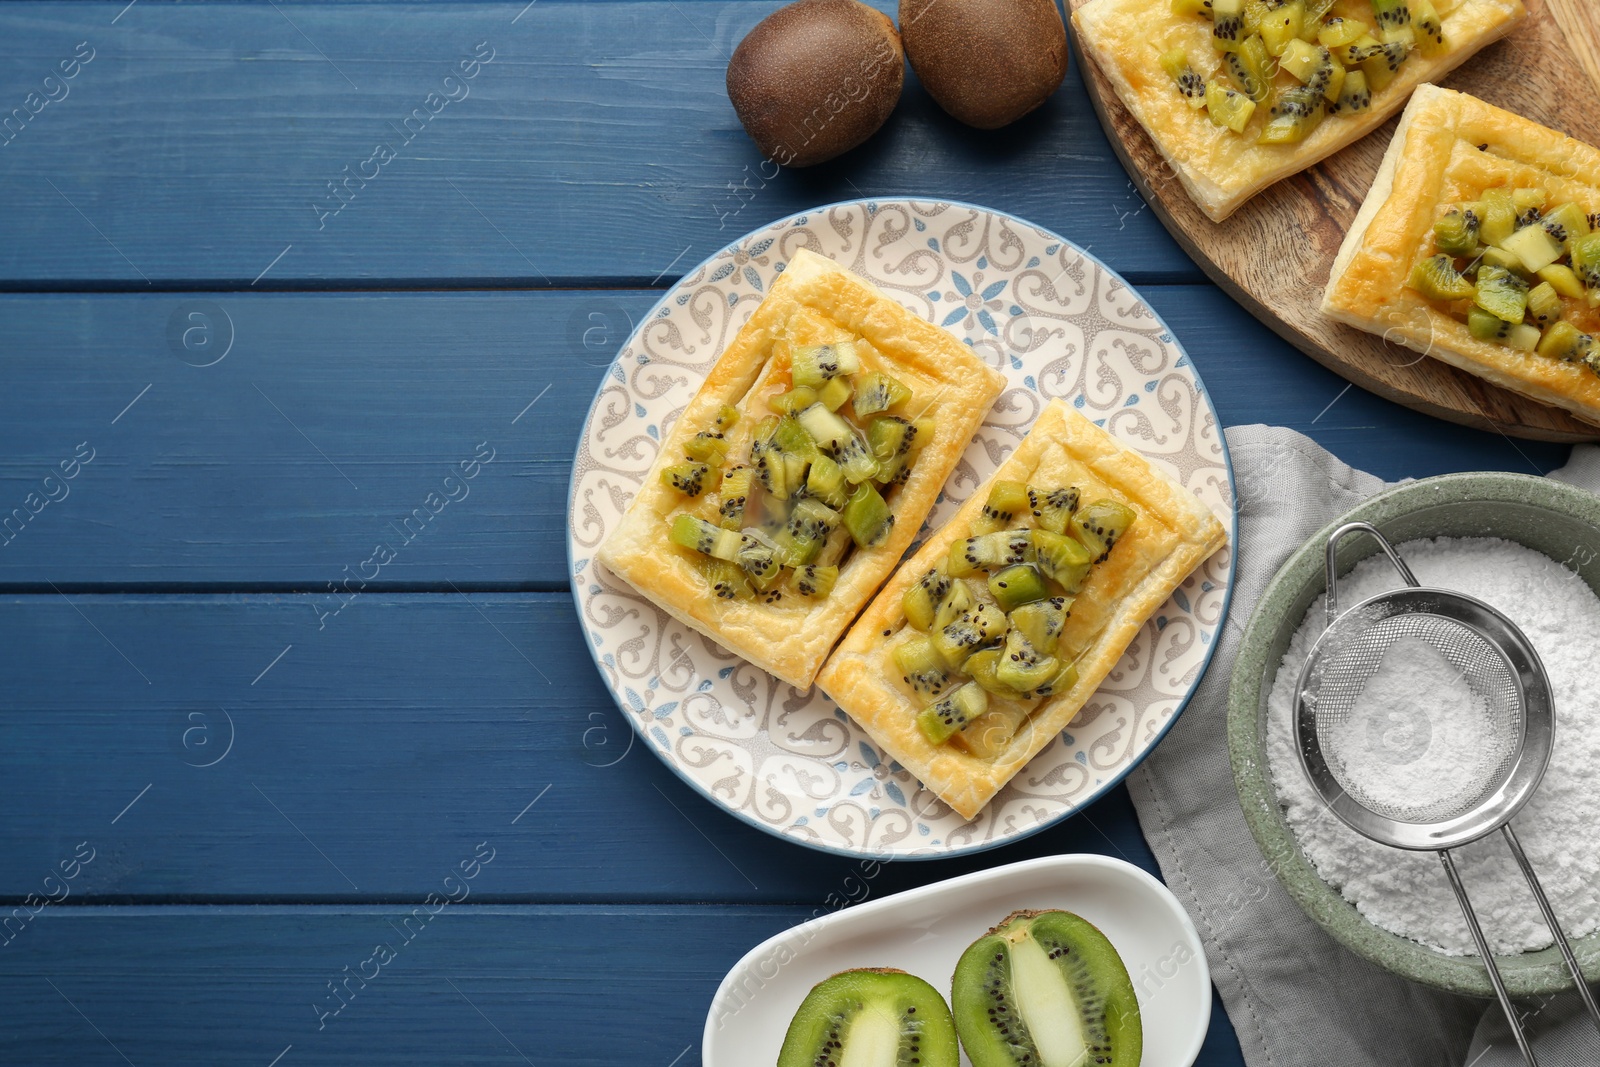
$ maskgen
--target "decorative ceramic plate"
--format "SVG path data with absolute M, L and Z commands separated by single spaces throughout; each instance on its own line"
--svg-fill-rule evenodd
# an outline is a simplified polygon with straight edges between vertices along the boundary
M 569 499 L 569 559 L 578 612 L 602 676 L 642 740 L 692 787 L 747 822 L 795 842 L 831 852 L 875 857 L 937 858 L 989 848 L 1034 833 L 1091 802 L 1122 779 L 1164 735 L 1195 688 L 1214 650 L 1231 591 L 1232 550 L 1220 552 L 1190 577 L 1142 631 L 1077 719 L 971 822 L 964 821 L 879 750 L 819 689 L 797 692 L 664 614 L 604 570 L 593 558 L 653 464 L 662 436 L 797 248 L 806 247 L 844 264 L 917 313 L 961 337 L 1010 379 L 929 516 L 930 529 L 944 521 L 1022 438 L 1047 400 L 1059 396 L 1188 485 L 1232 530 L 1234 493 L 1225 442 L 1201 380 L 1166 326 L 1118 275 L 1064 239 L 1007 215 L 970 205 L 938 201 L 874 200 L 835 204 L 779 221 L 740 239 L 689 272 L 636 329 L 601 383 L 578 444 Z
M 1025 861 L 940 882 L 840 910 L 786 930 L 751 950 L 730 971 L 715 993 L 703 1033 L 702 1065 L 712 1067 L 775 1063 L 791 1018 L 813 985 L 845 969 L 890 966 L 919 976 L 947 995 L 957 961 L 968 946 L 1014 910 L 1059 908 L 1078 913 L 1109 938 L 1133 981 L 1143 1023 L 1143 1063 L 1152 1067 L 1190 1067 L 1199 1053 L 1209 1026 L 1212 1001 L 1210 974 L 1200 937 L 1180 903 L 1155 877 L 1124 861 L 1099 855 L 1063 855 Z

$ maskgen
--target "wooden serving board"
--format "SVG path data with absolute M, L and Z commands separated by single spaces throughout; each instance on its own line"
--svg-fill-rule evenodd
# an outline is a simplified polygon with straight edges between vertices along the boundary
M 1328 319 L 1318 310 L 1331 265 L 1371 184 L 1398 123 L 1398 114 L 1366 137 L 1257 195 L 1224 223 L 1213 223 L 1197 208 L 1178 180 L 1150 181 L 1168 171 L 1157 148 L 1116 96 L 1111 84 L 1080 46 L 1085 82 L 1108 137 L 1142 196 L 1176 239 L 1214 281 L 1274 331 L 1319 362 L 1373 393 L 1437 417 L 1518 437 L 1558 441 L 1600 441 L 1600 428 L 1378 337 Z M 1600 142 L 1600 0 L 1524 0 L 1529 15 L 1507 38 L 1482 50 L 1443 82 L 1592 144 Z M 1066 0 L 1073 11 L 1091 0 Z

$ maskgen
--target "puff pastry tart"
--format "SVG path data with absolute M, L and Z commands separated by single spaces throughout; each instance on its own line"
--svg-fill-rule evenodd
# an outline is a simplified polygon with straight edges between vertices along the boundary
M 1438 79 L 1511 29 L 1526 14 L 1521 0 L 1093 0 L 1072 15 L 1080 43 L 1110 81 L 1122 103 L 1143 127 L 1197 205 L 1214 221 L 1224 220 L 1260 190 L 1306 168 L 1378 127 L 1401 107 L 1416 85 Z
M 1004 378 L 953 336 L 920 318 L 826 257 L 801 249 L 713 366 L 702 386 L 667 434 L 643 486 L 597 556 L 609 570 L 666 612 L 798 689 L 809 687 L 827 654 L 902 556 L 1004 384 Z
M 1191 572 L 1226 542 L 1225 530 L 1207 507 L 1188 490 L 1058 399 L 1043 410 L 1029 434 L 983 487 L 896 572 L 823 667 L 817 684 L 882 747 L 961 816 L 972 820 L 1003 786 L 1069 724 L 1124 653 L 1140 628 Z
M 1419 87 L 1404 114 L 1369 193 L 1334 262 L 1323 304 L 1324 313 L 1593 422 L 1600 423 L 1600 194 L 1600 151 L 1466 94 L 1431 86 Z

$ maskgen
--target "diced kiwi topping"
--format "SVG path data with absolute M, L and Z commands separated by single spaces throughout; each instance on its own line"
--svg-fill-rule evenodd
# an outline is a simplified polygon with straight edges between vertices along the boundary
M 1433 227 L 1433 247 L 1413 267 L 1407 285 L 1465 325 L 1472 337 L 1544 358 L 1574 363 L 1600 376 L 1600 344 L 1591 332 L 1600 320 L 1600 232 L 1595 231 L 1593 206 L 1567 201 L 1551 205 L 1547 189 L 1502 187 L 1485 190 L 1476 201 L 1445 206 Z M 1420 6 L 1412 0 L 1412 23 L 1421 33 Z
M 1177 17 L 1211 20 L 1211 51 L 1206 61 L 1199 61 L 1181 46 L 1161 52 L 1159 62 L 1179 96 L 1193 109 L 1204 108 L 1213 124 L 1265 145 L 1298 143 L 1310 135 L 1325 118 L 1366 112 L 1372 107 L 1372 93 L 1385 90 L 1414 50 L 1429 57 L 1447 50 L 1443 21 L 1431 0 L 1370 0 L 1371 22 L 1333 13 L 1337 0 L 1171 0 L 1171 11 Z
M 936 423 L 912 407 L 913 391 L 903 381 L 871 365 L 875 355 L 864 341 L 794 347 L 787 356 L 789 381 L 742 411 L 728 404 L 682 444 L 682 462 L 667 462 L 661 469 L 661 482 L 682 496 L 684 507 L 667 517 L 670 542 L 694 554 L 711 594 L 719 599 L 820 600 L 828 598 L 852 554 L 881 546 L 893 528 L 897 488 L 909 478 L 922 446 L 936 433 Z M 926 606 L 930 625 L 946 590 Z
M 916 720 L 925 737 L 934 744 L 955 743 L 979 758 L 991 758 L 1003 750 L 1041 700 L 1076 685 L 1077 672 L 1063 638 L 1076 594 L 1083 589 L 1096 562 L 1105 560 L 1136 520 L 1136 511 L 1120 501 L 1103 498 L 1080 504 L 1084 494 L 1075 486 L 1037 487 L 1019 481 L 992 481 L 965 537 L 956 538 L 943 562 L 922 574 L 904 590 L 901 603 L 907 625 L 897 636 L 886 633 L 903 683 L 925 705 Z

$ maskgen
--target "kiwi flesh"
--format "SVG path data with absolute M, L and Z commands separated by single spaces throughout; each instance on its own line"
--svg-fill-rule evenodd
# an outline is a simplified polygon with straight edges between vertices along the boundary
M 1407 284 L 1431 300 L 1444 301 L 1471 298 L 1475 292 L 1474 284 L 1456 270 L 1452 257 L 1444 254 L 1436 254 L 1420 261 L 1413 267 Z
M 762 154 L 781 166 L 804 167 L 823 162 L 861 144 L 883 124 L 899 101 L 904 81 L 904 47 L 891 19 L 858 0 L 799 0 L 772 13 L 756 25 L 736 48 L 727 68 L 726 89 L 737 117 Z
M 902 608 L 908 623 L 917 630 L 927 632 L 932 629 L 938 608 L 951 587 L 950 579 L 936 568 L 931 569 L 906 589 L 902 597 Z
M 1068 911 L 1016 911 L 963 952 L 952 979 L 955 1026 L 972 1067 L 1075 1067 L 1092 1064 L 1102 1067 L 1136 1067 L 1142 1056 L 1142 1026 L 1136 994 L 1124 963 L 1106 936 L 1086 920 Z
M 1071 532 L 1095 557 L 1095 562 L 1100 562 L 1107 558 L 1111 550 L 1136 520 L 1136 511 L 1124 504 L 1110 500 L 1100 500 L 1086 506 L 1075 516 L 1071 524 Z
M 954 4 L 938 0 L 900 0 L 898 13 L 907 56 L 923 87 L 945 111 L 960 122 L 983 130 L 1006 126 L 1042 105 L 1062 83 L 1068 67 L 1067 33 L 1055 0 L 963 0 Z
M 777 1060 L 777 1067 L 815 1067 L 819 1064 L 858 1067 L 898 1067 L 907 1063 L 924 1067 L 959 1067 L 959 1045 L 951 1014 L 943 996 L 925 980 L 895 969 L 856 969 L 837 974 L 816 985 L 804 999 L 790 1023 Z
M 918 635 L 896 646 L 891 654 L 896 666 L 902 673 L 902 681 L 916 693 L 935 697 L 949 686 L 950 678 L 942 657 L 938 654 L 929 638 Z
M 926 738 L 936 744 L 941 744 L 985 712 L 988 705 L 988 693 L 976 683 L 969 681 L 951 691 L 924 709 L 917 717 L 917 725 Z

